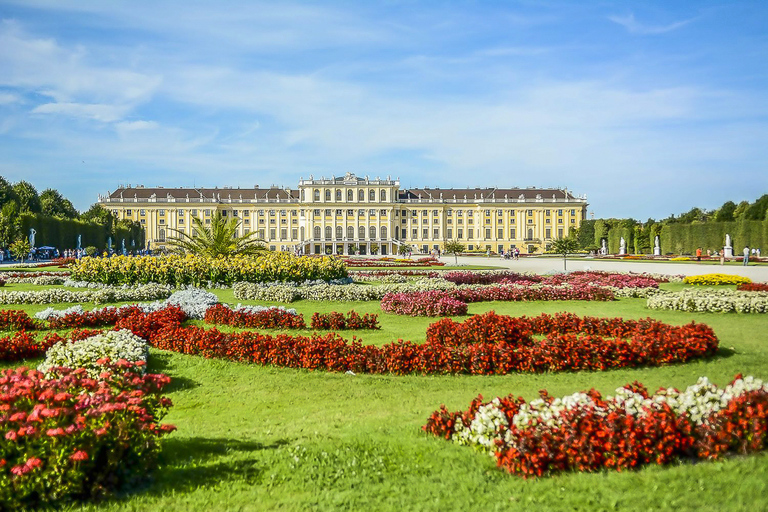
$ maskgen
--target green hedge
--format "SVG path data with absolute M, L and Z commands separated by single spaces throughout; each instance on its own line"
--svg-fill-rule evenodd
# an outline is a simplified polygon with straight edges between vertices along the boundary
M 731 243 L 735 255 L 740 255 L 745 246 L 760 248 L 764 254 L 768 249 L 768 221 L 740 220 L 732 222 L 714 222 L 683 224 L 674 223 L 665 225 L 662 229 L 660 238 L 662 254 L 695 254 L 696 248 L 701 247 L 706 254 L 706 250 L 719 251 L 724 247 L 726 234 L 731 234 Z
M 111 226 L 71 219 L 63 219 L 36 214 L 25 213 L 20 216 L 21 226 L 23 236 L 28 237 L 30 228 L 36 229 L 35 245 L 39 247 L 44 246 L 52 246 L 61 250 L 68 249 L 73 249 L 77 247 L 77 237 L 81 234 L 81 247 L 94 246 L 101 251 L 106 250 L 108 237 L 112 237 L 112 245 L 114 250 L 119 250 L 122 238 L 126 239 L 126 249 L 131 249 L 130 242 L 134 240 L 136 249 L 143 247 L 144 243 L 144 231 L 137 227 L 129 228 L 118 226 L 114 231 L 109 227 Z

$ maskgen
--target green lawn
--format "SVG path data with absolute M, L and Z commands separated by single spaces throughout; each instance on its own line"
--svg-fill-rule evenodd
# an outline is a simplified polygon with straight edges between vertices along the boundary
M 706 314 L 646 310 L 643 299 L 626 299 L 608 303 L 584 302 L 483 303 L 470 305 L 470 314 L 491 310 L 515 316 L 566 311 L 587 315 L 638 318 L 652 316 L 668 323 L 705 322 L 713 327 L 721 341 L 721 352 L 712 360 L 658 368 L 619 371 L 496 376 L 426 376 L 352 375 L 290 370 L 210 360 L 152 350 L 149 369 L 169 374 L 173 379 L 169 395 L 175 404 L 166 420 L 179 428 L 165 439 L 161 465 L 146 486 L 101 504 L 73 506 L 67 510 L 397 510 L 615 510 L 768 510 L 768 456 L 733 457 L 723 461 L 679 464 L 619 473 L 571 474 L 525 481 L 498 470 L 490 456 L 424 434 L 420 429 L 429 415 L 443 403 L 453 409 L 465 408 L 479 392 L 487 398 L 514 393 L 531 400 L 544 387 L 556 396 L 594 387 L 605 392 L 638 379 L 652 389 L 662 386 L 686 387 L 703 374 L 723 386 L 738 372 L 768 379 L 768 315 Z M 431 319 L 400 317 L 379 312 L 378 302 L 337 303 L 304 301 L 291 304 L 309 319 L 313 311 L 355 311 L 380 313 L 381 331 L 342 332 L 345 337 L 356 335 L 368 343 L 382 344 L 400 338 L 422 341 Z M 230 290 L 214 290 L 224 302 L 237 303 Z M 8 306 L 35 312 L 48 306 Z

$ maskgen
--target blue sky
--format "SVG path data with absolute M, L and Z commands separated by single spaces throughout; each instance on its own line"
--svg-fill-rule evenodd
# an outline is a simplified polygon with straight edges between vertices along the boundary
M 587 196 L 596 217 L 663 218 L 697 206 L 714 209 L 727 200 L 754 200 L 768 189 L 768 2 L 659 1 L 655 2 L 584 1 L 426 2 L 253 2 L 0 0 L 0 174 L 13 182 L 26 179 L 39 189 L 56 188 L 83 210 L 120 184 L 155 186 L 295 186 L 300 177 L 345 174 L 400 177 L 402 187 L 530 186 L 562 187 Z

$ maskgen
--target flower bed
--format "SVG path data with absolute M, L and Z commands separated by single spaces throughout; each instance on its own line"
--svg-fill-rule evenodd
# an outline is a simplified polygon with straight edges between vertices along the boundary
M 380 347 L 363 345 L 359 339 L 348 342 L 336 334 L 301 336 L 279 334 L 275 336 L 251 332 L 223 333 L 214 328 L 183 327 L 179 324 L 183 318 L 170 309 L 148 314 L 138 313 L 118 321 L 117 328 L 128 328 L 157 348 L 232 360 L 298 368 L 371 373 L 424 374 L 466 373 L 471 374 L 506 374 L 512 372 L 535 372 L 589 370 L 669 364 L 714 354 L 718 341 L 711 329 L 703 324 L 691 324 L 679 327 L 669 326 L 649 319 L 637 322 L 618 319 L 581 318 L 569 314 L 518 319 L 498 316 L 492 313 L 472 318 L 468 324 L 481 331 L 492 331 L 500 325 L 516 325 L 523 336 L 467 339 L 460 324 L 449 324 L 447 319 L 430 328 L 427 343 L 419 344 L 401 340 Z M 535 333 L 547 333 L 544 340 L 535 342 L 531 336 Z
M 604 397 L 595 390 L 555 399 L 542 391 L 542 398 L 529 402 L 511 395 L 484 403 L 479 395 L 466 411 L 450 412 L 443 406 L 432 414 L 423 428 L 426 432 L 491 453 L 499 466 L 513 474 L 525 477 L 546 475 L 564 471 L 595 471 L 603 469 L 626 469 L 654 463 L 663 464 L 682 458 L 716 459 L 727 453 L 748 453 L 764 449 L 768 440 L 768 385 L 750 377 L 744 379 L 739 375 L 724 389 L 718 388 L 703 378 L 682 392 L 672 389 L 661 389 L 653 396 L 638 382 L 616 390 L 616 395 Z
M 90 336 L 100 333 L 102 331 L 84 330 L 75 329 L 68 334 L 66 338 L 62 337 L 56 333 L 47 333 L 38 339 L 38 335 L 23 331 L 18 331 L 10 336 L 0 338 L 0 361 L 15 361 L 43 356 L 50 347 L 64 340 L 75 340 L 84 339 Z
M 110 331 L 98 334 L 79 340 L 63 340 L 50 347 L 46 352 L 45 360 L 38 366 L 38 370 L 44 373 L 49 373 L 56 367 L 83 368 L 92 378 L 96 378 L 104 369 L 103 361 L 106 359 L 114 361 L 123 360 L 133 364 L 140 362 L 146 363 L 148 355 L 148 346 L 145 340 L 135 335 L 127 329 L 116 331 Z
M 396 314 L 414 316 L 445 316 L 466 315 L 468 308 L 467 303 L 447 296 L 446 292 L 434 290 L 434 291 L 403 293 L 391 293 L 387 294 L 382 298 L 380 306 L 383 311 Z
M 419 267 L 442 266 L 446 264 L 434 258 L 428 257 L 423 257 L 415 260 L 405 259 L 401 259 L 383 258 L 379 259 L 359 258 L 344 258 L 343 261 L 345 265 L 351 268 L 371 268 L 394 267 Z
M 271 252 L 258 256 L 237 256 L 229 258 L 213 258 L 188 255 L 184 256 L 173 255 L 161 257 L 132 257 L 120 256 L 108 258 L 83 258 L 71 265 L 71 277 L 76 280 L 114 284 L 159 283 L 176 286 L 189 285 L 201 286 L 209 282 L 230 285 L 238 281 L 255 282 L 289 281 L 294 282 L 318 279 L 325 281 L 347 277 L 347 272 L 343 262 L 334 258 L 321 258 L 299 257 L 284 252 Z
M 132 486 L 154 469 L 159 451 L 158 439 L 176 427 L 159 424 L 172 402 L 159 394 L 171 380 L 165 375 L 142 375 L 135 369 L 143 369 L 142 365 L 121 362 L 106 368 L 99 379 L 89 378 L 84 370 L 55 369 L 49 377 L 38 371 L 22 368 L 5 370 L 0 374 L 1 418 L 0 427 L 0 508 L 7 510 L 45 505 L 49 506 L 75 498 L 99 498 L 119 488 Z
M 751 291 L 764 292 L 768 292 L 768 283 L 742 283 L 737 286 L 737 291 Z
M 686 289 L 676 292 L 664 292 L 652 296 L 647 299 L 647 307 L 651 309 L 665 309 L 695 312 L 705 312 L 726 313 L 730 312 L 745 313 L 768 313 L 768 292 L 756 292 L 731 290 L 691 289 Z
M 364 301 L 379 300 L 388 293 L 397 292 L 417 292 L 432 289 L 450 289 L 456 287 L 451 283 L 440 280 L 421 279 L 410 283 L 388 284 L 376 286 L 359 284 L 339 285 L 325 284 L 310 286 L 273 285 L 267 286 L 254 283 L 239 282 L 234 285 L 233 290 L 235 298 L 242 300 L 255 300 L 284 302 L 289 303 L 300 299 L 318 301 Z
M 63 289 L 49 289 L 37 291 L 6 291 L 0 292 L 0 304 L 37 304 L 93 302 L 98 304 L 103 303 L 131 301 L 153 300 L 170 296 L 172 291 L 169 286 L 152 284 L 132 287 L 112 287 L 95 290 L 71 291 Z
M 510 271 L 452 271 L 444 273 L 442 278 L 457 285 L 476 284 L 488 285 L 501 283 L 510 284 L 525 281 L 523 282 L 538 283 L 544 280 L 541 276 L 522 274 Z
M 751 283 L 752 281 L 748 278 L 736 275 L 723 274 L 719 273 L 714 273 L 712 274 L 708 274 L 693 276 L 689 276 L 684 279 L 684 283 L 694 285 L 712 286 L 717 285 L 736 285 L 744 283 Z
M 32 319 L 28 315 L 26 312 L 18 310 L 2 310 L 0 313 L 0 331 L 15 330 L 13 331 L 26 330 L 33 330 L 38 327 L 37 323 Z
M 261 308 L 257 310 L 237 308 L 233 309 L 225 305 L 216 305 L 207 310 L 204 319 L 207 323 L 228 325 L 237 327 L 256 328 L 299 329 L 305 329 L 306 325 L 302 316 L 277 307 Z
M 367 313 L 361 316 L 353 310 L 348 312 L 346 316 L 342 313 L 334 312 L 323 314 L 315 312 L 312 317 L 311 322 L 311 328 L 321 330 L 360 330 L 364 329 L 371 330 L 376 330 L 380 329 L 377 315 Z
M 576 286 L 596 286 L 617 288 L 621 289 L 626 288 L 658 288 L 659 281 L 653 277 L 646 275 L 589 271 L 575 271 L 570 273 L 556 274 L 546 278 L 545 283 L 552 285 L 570 284 Z

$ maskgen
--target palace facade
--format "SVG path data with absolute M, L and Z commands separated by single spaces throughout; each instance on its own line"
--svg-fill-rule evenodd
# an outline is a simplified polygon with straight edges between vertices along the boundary
M 268 188 L 156 188 L 123 186 L 105 196 L 99 196 L 99 203 L 118 218 L 138 221 L 144 227 L 147 242 L 151 249 L 161 249 L 176 230 L 192 235 L 193 217 L 202 218 L 207 224 L 216 210 L 224 216 L 240 219 L 239 235 L 255 231 L 270 249 L 315 254 L 397 254 L 402 245 L 410 246 L 415 253 L 441 249 L 447 241 L 459 241 L 470 251 L 506 251 L 516 248 L 528 253 L 545 250 L 554 238 L 565 237 L 586 218 L 586 196 L 578 197 L 563 189 L 515 188 L 477 188 L 459 189 L 437 188 L 401 189 L 399 180 L 362 178 L 348 172 L 344 177 L 301 179 L 297 189 L 272 187 Z

